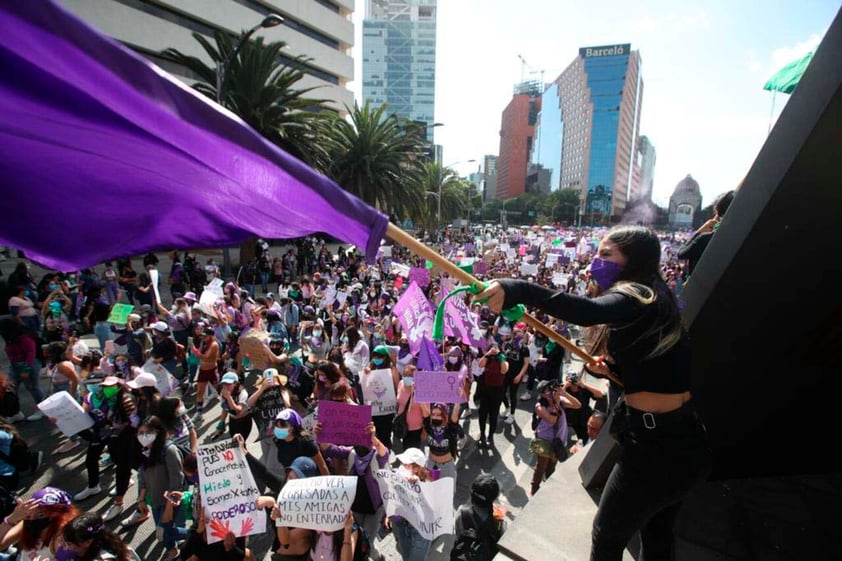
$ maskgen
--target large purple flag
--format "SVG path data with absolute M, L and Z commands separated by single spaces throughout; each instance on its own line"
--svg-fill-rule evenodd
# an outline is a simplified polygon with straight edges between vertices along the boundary
M 453 297 L 448 299 L 445 305 L 445 310 L 444 331 L 446 335 L 456 337 L 465 344 L 484 351 L 487 346 L 478 325 L 479 320 L 478 315 L 471 311 L 461 293 Z
M 24 250 L 34 260 L 59 270 L 76 270 L 113 258 L 166 249 L 231 246 L 255 235 L 270 238 L 294 238 L 320 230 L 363 249 L 372 263 L 389 219 L 259 135 L 245 123 L 112 39 L 103 36 L 49 0 L 0 2 L 0 159 L 1 195 L 6 211 L 0 225 L 0 243 Z
M 435 313 L 431 304 L 417 284 L 413 281 L 395 305 L 392 312 L 398 319 L 406 336 L 412 353 L 417 354 L 421 348 L 423 338 L 432 336 L 434 317 Z

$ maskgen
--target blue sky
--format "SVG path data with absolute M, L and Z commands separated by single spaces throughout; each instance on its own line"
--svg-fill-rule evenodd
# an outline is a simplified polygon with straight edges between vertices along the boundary
M 640 133 L 649 136 L 657 151 L 653 199 L 664 206 L 677 182 L 689 173 L 699 182 L 706 206 L 719 194 L 736 186 L 748 170 L 766 138 L 770 120 L 776 118 L 790 97 L 776 93 L 772 115 L 772 94 L 761 87 L 778 68 L 817 46 L 840 7 L 838 0 L 803 0 L 679 2 L 663 0 L 576 2 L 569 0 L 438 0 L 436 95 L 435 120 L 445 125 L 435 129 L 435 142 L 443 146 L 445 165 L 499 152 L 500 115 L 511 98 L 513 86 L 524 78 L 553 80 L 568 66 L 582 46 L 628 43 L 641 54 L 644 89 Z M 361 24 L 367 0 L 357 0 L 356 13 L 355 76 L 361 76 Z M 463 163 L 452 166 L 463 174 L 476 170 L 477 164 Z M 349 86 L 361 100 L 359 79 Z

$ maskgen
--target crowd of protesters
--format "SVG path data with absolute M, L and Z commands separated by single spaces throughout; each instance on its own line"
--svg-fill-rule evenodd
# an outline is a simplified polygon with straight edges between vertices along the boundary
M 23 260 L 8 278 L 10 315 L 0 325 L 10 366 L 0 390 L 0 414 L 9 422 L 0 424 L 0 485 L 19 470 L 5 459 L 17 422 L 49 422 L 38 409 L 24 413 L 10 404 L 24 388 L 36 403 L 57 392 L 68 391 L 94 420 L 92 427 L 58 445 L 57 454 L 84 449 L 88 485 L 79 491 L 47 487 L 1 515 L 0 549 L 41 552 L 43 558 L 76 559 L 94 547 L 105 558 L 130 559 L 133 553 L 114 538 L 113 525 L 154 524 L 168 559 L 249 559 L 266 552 L 252 552 L 245 539 L 229 534 L 220 542 L 207 543 L 204 513 L 198 503 L 196 452 L 200 439 L 259 439 L 260 453 L 248 461 L 260 485 L 276 494 L 288 478 L 354 474 L 362 480 L 345 528 L 332 534 L 279 526 L 273 549 L 284 559 L 381 559 L 378 535 L 391 530 L 403 560 L 423 561 L 434 544 L 399 517 L 388 518 L 372 474 L 374 469 L 394 469 L 414 482 L 459 477 L 459 458 L 471 441 L 480 449 L 493 449 L 501 424 L 512 424 L 519 402 L 534 410 L 532 428 L 517 438 L 529 438 L 536 465 L 530 494 L 535 494 L 558 463 L 596 437 L 608 411 L 611 393 L 573 369 L 568 351 L 524 324 L 464 295 L 472 336 L 449 335 L 434 341 L 433 359 L 411 350 L 419 342 L 393 310 L 414 282 L 434 308 L 457 283 L 439 268 L 399 246 L 383 245 L 376 263 L 368 263 L 352 248 L 340 246 L 335 252 L 319 238 L 306 238 L 277 256 L 264 240 L 257 241 L 254 258 L 226 280 L 212 258 L 202 263 L 195 252 L 172 252 L 170 271 L 159 270 L 156 254 L 114 261 L 73 273 L 49 272 L 35 279 Z M 518 278 L 580 296 L 594 296 L 600 291 L 588 268 L 604 229 L 483 228 L 446 232 L 433 248 L 480 279 Z M 371 446 L 350 446 L 318 440 L 319 425 L 308 423 L 321 400 L 366 405 L 365 376 L 387 368 L 397 401 L 397 413 L 371 416 Z M 415 400 L 413 378 L 420 369 L 455 373 L 467 399 L 462 403 L 425 403 Z M 457 535 L 501 517 L 492 507 L 500 491 L 492 477 L 474 481 L 471 504 L 456 512 Z M 678 254 L 686 235 L 662 233 L 661 273 L 679 299 L 689 274 Z M 114 501 L 103 516 L 83 512 L 86 499 L 102 494 L 98 470 L 111 462 L 117 471 Z M 600 331 L 572 326 L 538 311 L 537 318 L 584 348 L 597 349 Z M 134 306 L 122 324 L 114 321 L 115 303 Z M 148 371 L 159 366 L 172 375 L 166 388 Z M 258 503 L 277 519 L 278 507 L 270 494 Z M 210 406 L 219 401 L 219 417 L 209 418 Z M 94 349 L 82 342 L 88 335 L 98 340 Z M 396 432 L 396 417 L 403 417 L 401 430 Z M 477 417 L 478 431 L 466 420 Z M 40 456 L 29 468 L 39 470 Z M 417 278 L 408 271 L 427 271 Z

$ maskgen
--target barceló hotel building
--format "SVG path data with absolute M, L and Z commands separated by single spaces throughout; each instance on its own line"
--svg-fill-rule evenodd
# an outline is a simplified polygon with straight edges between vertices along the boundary
M 639 51 L 632 51 L 630 44 L 612 45 L 580 48 L 578 55 L 556 80 L 548 84 L 542 95 L 539 131 L 540 151 L 533 155 L 533 161 L 551 172 L 550 189 L 573 189 L 580 192 L 580 213 L 583 223 L 603 224 L 621 217 L 632 194 L 637 192 L 640 179 L 640 166 L 637 158 L 643 84 L 640 72 Z

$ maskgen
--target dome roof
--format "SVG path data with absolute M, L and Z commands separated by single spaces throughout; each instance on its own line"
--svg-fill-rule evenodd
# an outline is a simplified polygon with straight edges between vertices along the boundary
M 700 195 L 700 188 L 698 182 L 689 174 L 677 184 L 674 190 L 674 195 L 681 194 L 688 194 L 690 193 Z

